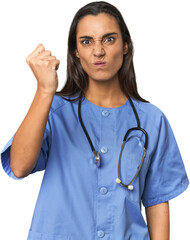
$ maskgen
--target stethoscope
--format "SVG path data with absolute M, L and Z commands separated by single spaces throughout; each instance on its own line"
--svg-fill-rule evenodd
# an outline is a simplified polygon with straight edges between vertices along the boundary
M 129 101 L 135 116 L 137 124 L 137 127 L 130 128 L 126 133 L 124 137 L 120 152 L 118 166 L 118 177 L 115 181 L 122 186 L 130 190 L 134 190 L 134 186 L 132 184 L 138 175 L 141 169 L 146 153 L 148 141 L 148 135 L 146 131 L 142 128 L 140 126 L 140 121 L 137 112 L 133 103 L 130 97 L 128 97 L 128 99 Z M 136 173 L 130 182 L 127 184 L 122 183 L 120 173 L 120 165 L 121 157 L 124 147 L 125 144 L 127 140 L 127 138 L 132 131 L 141 131 L 144 135 L 145 136 L 144 149 L 142 157 L 140 164 Z M 90 145 L 95 158 L 96 162 L 98 162 L 98 167 L 102 166 L 101 165 L 101 162 L 100 155 L 99 151 L 95 151 L 94 147 L 87 131 L 82 120 L 81 115 L 81 99 L 79 100 L 78 109 L 78 114 L 80 122 L 80 123 L 87 138 Z

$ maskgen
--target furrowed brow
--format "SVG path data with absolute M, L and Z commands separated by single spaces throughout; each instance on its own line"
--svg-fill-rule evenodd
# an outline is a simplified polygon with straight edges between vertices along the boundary
M 81 36 L 80 39 L 84 38 L 87 39 L 93 39 L 93 37 L 87 36 Z
M 103 38 L 107 37 L 111 35 L 118 35 L 118 33 L 114 32 L 112 32 L 110 33 L 105 34 L 101 37 Z
M 103 38 L 107 37 L 111 35 L 118 35 L 118 33 L 114 32 L 110 32 L 112 33 L 107 33 L 102 36 L 102 38 Z M 89 36 L 81 36 L 80 39 L 82 38 L 89 39 L 93 39 L 93 37 Z

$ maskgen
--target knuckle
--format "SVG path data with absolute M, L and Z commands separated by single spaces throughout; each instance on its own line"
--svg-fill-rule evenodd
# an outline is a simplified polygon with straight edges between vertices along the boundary
M 26 61 L 28 65 L 29 62 L 29 58 L 27 56 Z
M 48 55 L 52 55 L 52 52 L 50 50 L 46 50 L 46 52 Z
M 34 65 L 35 64 L 35 60 L 36 59 L 33 58 L 29 59 L 29 63 L 30 65 Z
M 51 60 L 55 60 L 57 58 L 55 56 L 51 56 L 50 58 Z
M 35 55 L 39 55 L 45 51 L 45 50 L 44 46 L 38 46 L 40 47 L 36 48 L 32 54 Z
M 28 65 L 32 65 L 32 59 L 30 58 L 31 59 L 27 59 L 27 61 Z
M 26 57 L 26 62 L 29 64 L 31 58 L 31 54 Z
M 45 49 L 44 45 L 40 45 L 39 47 L 34 50 L 38 51 L 41 50 L 39 51 L 44 51 Z

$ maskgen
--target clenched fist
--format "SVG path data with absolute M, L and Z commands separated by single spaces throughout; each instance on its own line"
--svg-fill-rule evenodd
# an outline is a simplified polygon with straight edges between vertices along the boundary
M 58 80 L 57 71 L 59 67 L 60 61 L 56 59 L 56 57 L 52 55 L 51 51 L 47 50 L 45 50 L 44 46 L 40 43 L 37 47 L 26 59 L 27 64 L 28 64 L 37 80 L 38 90 L 39 90 L 45 93 L 49 93 L 54 94 L 58 86 Z

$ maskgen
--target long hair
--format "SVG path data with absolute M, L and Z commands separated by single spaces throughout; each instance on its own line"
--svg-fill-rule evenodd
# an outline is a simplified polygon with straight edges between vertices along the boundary
M 82 98 L 84 94 L 88 87 L 88 75 L 83 69 L 81 65 L 80 60 L 76 57 L 75 52 L 77 47 L 76 42 L 76 34 L 77 26 L 80 20 L 84 17 L 88 15 L 92 15 L 96 16 L 100 13 L 105 13 L 115 17 L 120 28 L 122 35 L 123 45 L 127 42 L 128 46 L 128 50 L 127 54 L 123 56 L 123 63 L 118 73 L 120 87 L 122 91 L 125 95 L 144 102 L 148 102 L 140 96 L 137 90 L 136 78 L 134 69 L 133 60 L 133 55 L 134 51 L 133 44 L 131 39 L 130 34 L 124 20 L 120 12 L 117 8 L 110 4 L 101 0 L 96 2 L 92 2 L 79 9 L 75 15 L 71 24 L 69 32 L 68 41 L 67 64 L 67 71 L 66 82 L 64 86 L 60 91 L 56 91 L 56 94 L 69 101 L 76 101 Z M 70 99 L 64 98 L 64 96 L 74 96 L 77 98 Z

